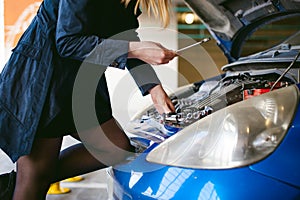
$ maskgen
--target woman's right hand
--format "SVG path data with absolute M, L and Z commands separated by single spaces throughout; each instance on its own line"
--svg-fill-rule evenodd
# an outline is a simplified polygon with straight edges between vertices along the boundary
M 155 65 L 166 64 L 170 62 L 173 58 L 177 56 L 177 54 L 175 51 L 167 49 L 159 43 L 148 41 L 141 41 L 139 42 L 129 42 L 129 47 L 128 58 L 136 58 L 141 60 L 149 64 Z
M 159 114 L 161 114 L 165 113 L 165 114 L 169 113 L 173 113 L 175 112 L 175 108 L 171 100 L 167 94 L 166 93 L 162 86 L 162 85 L 159 84 L 149 90 L 149 92 L 151 96 L 154 106 Z

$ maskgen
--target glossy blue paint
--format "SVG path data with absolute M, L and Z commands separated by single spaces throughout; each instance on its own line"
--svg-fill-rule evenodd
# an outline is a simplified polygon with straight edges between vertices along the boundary
M 164 125 L 164 127 L 167 131 L 170 136 L 173 135 L 182 129 L 182 128 L 173 127 L 168 125 Z
M 180 200 L 185 199 L 220 199 L 224 200 L 245 199 L 296 199 L 300 198 L 300 189 L 272 178 L 256 172 L 247 167 L 224 170 L 208 170 L 190 169 L 164 166 L 150 163 L 145 160 L 146 154 L 142 154 L 135 160 L 129 164 L 118 167 L 114 169 L 114 188 L 119 200 L 120 199 L 176 199 Z
M 276 199 L 300 199 L 300 147 L 299 143 L 300 139 L 300 109 L 298 108 L 292 124 L 284 139 L 275 151 L 266 158 L 250 166 L 238 168 L 222 170 L 209 170 L 193 169 L 165 166 L 147 162 L 146 160 L 147 152 L 151 151 L 157 144 L 151 146 L 144 152 L 131 162 L 124 165 L 117 166 L 113 169 L 114 191 L 116 199 L 142 199 L 146 200 L 161 199 L 171 199 L 180 200 L 184 199 L 227 200 L 231 200 Z

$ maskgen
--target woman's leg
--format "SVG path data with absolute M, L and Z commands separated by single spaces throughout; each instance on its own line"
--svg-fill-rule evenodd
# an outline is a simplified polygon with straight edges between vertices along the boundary
M 25 156 L 20 157 L 17 163 L 17 172 L 16 185 L 13 199 L 18 200 L 27 200 L 31 199 L 40 200 L 45 199 L 46 194 L 47 192 L 52 178 L 56 172 L 59 154 L 62 142 L 62 138 L 36 138 L 33 144 L 32 150 L 30 154 Z
M 130 142 L 128 138 L 121 128 L 118 125 L 115 119 L 110 119 L 99 127 L 90 130 L 79 134 L 79 137 L 75 135 L 75 138 L 80 140 L 83 142 L 70 147 L 62 151 L 59 157 L 57 174 L 54 176 L 52 181 L 55 182 L 63 179 L 80 175 L 120 163 L 130 156 L 134 156 L 133 155 L 134 148 L 130 144 Z
M 25 199 L 44 199 L 48 190 L 49 185 L 54 182 L 100 169 L 104 167 L 114 165 L 125 161 L 129 157 L 134 155 L 132 147 L 126 135 L 118 125 L 114 119 L 110 119 L 98 127 L 79 134 L 80 138 L 83 142 L 72 146 L 66 149 L 59 154 L 62 142 L 62 138 L 37 138 L 34 143 L 30 154 L 20 158 L 17 163 L 17 181 L 14 195 L 14 199 L 20 200 Z

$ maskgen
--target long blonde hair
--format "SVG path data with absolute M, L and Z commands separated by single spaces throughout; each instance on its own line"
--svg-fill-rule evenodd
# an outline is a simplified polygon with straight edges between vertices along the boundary
M 166 27 L 169 25 L 170 21 L 170 4 L 171 4 L 170 0 L 136 0 L 136 4 L 135 9 L 136 12 L 140 5 L 143 12 L 144 10 L 149 16 L 153 13 L 156 18 L 160 19 L 164 27 Z M 126 7 L 130 2 L 132 0 L 121 0 L 122 3 L 125 3 Z

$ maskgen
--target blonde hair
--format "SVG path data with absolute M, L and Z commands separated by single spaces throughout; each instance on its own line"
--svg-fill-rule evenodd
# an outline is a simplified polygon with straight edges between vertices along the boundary
M 156 18 L 160 19 L 164 27 L 166 27 L 169 25 L 170 21 L 170 0 L 136 0 L 135 11 L 136 12 L 140 5 L 143 12 L 144 10 L 148 15 L 149 16 L 153 13 Z M 121 0 L 122 3 L 125 3 L 126 7 L 129 4 L 131 0 Z

